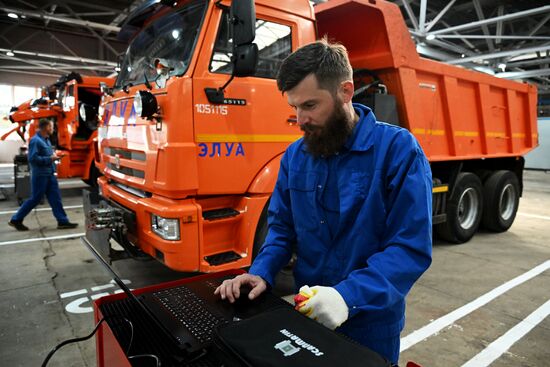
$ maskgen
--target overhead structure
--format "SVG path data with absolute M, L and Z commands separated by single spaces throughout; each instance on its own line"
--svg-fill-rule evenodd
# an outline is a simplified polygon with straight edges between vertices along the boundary
M 19 75 L 21 79 L 24 74 L 43 77 L 43 84 L 47 84 L 68 71 L 74 71 L 88 75 L 108 76 L 114 73 L 120 56 L 126 49 L 128 43 L 117 38 L 120 27 L 127 15 L 147 0 L 126 1 L 122 0 L 96 0 L 92 1 L 72 0 L 35 0 L 31 1 L 17 0 L 0 1 L 0 77 L 4 80 L 14 80 L 13 75 Z
M 547 0 L 516 1 L 512 0 L 389 0 L 399 5 L 407 22 L 411 36 L 416 41 L 417 49 L 423 56 L 494 74 L 502 77 L 526 80 L 537 84 L 541 93 L 550 93 L 550 76 L 535 71 L 550 68 L 550 5 Z M 0 74 L 9 73 L 43 74 L 54 77 L 72 69 L 86 74 L 107 75 L 114 72 L 119 57 L 125 50 L 127 43 L 117 38 L 118 32 L 127 15 L 148 0 L 96 0 L 92 1 L 76 0 L 5 0 L 0 2 Z M 327 0 L 311 0 L 313 4 L 325 2 Z
M 550 6 L 547 0 L 514 1 L 510 0 L 493 1 L 489 0 L 391 0 L 399 5 L 408 24 L 410 33 L 417 43 L 417 49 L 423 56 L 474 69 L 509 79 L 525 80 L 537 84 L 540 94 L 550 94 L 550 80 L 548 71 L 550 63 Z

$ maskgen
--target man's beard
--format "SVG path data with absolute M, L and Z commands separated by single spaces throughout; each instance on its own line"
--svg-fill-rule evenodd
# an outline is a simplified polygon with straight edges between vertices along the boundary
M 333 112 L 327 120 L 325 125 L 321 127 L 309 124 L 305 124 L 301 126 L 301 130 L 304 131 L 304 139 L 308 152 L 316 158 L 323 157 L 329 157 L 340 151 L 347 140 L 351 135 L 353 131 L 353 124 L 350 120 L 341 104 L 335 101 L 335 107 Z

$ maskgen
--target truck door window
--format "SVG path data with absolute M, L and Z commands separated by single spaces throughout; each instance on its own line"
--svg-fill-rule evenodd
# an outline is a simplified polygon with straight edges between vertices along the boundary
M 260 19 L 256 20 L 256 37 L 254 41 L 258 46 L 259 50 L 259 55 L 257 69 L 254 76 L 258 77 L 275 79 L 280 66 L 282 62 L 292 51 L 292 47 L 291 28 L 288 26 Z M 233 65 L 231 62 L 232 50 L 232 40 L 229 34 L 229 13 L 224 11 L 222 17 L 211 61 L 209 70 L 214 73 L 232 74 Z
M 64 96 L 63 102 L 63 106 L 66 108 L 73 108 L 75 104 L 74 91 L 74 85 L 70 85 L 66 88 L 66 92 Z

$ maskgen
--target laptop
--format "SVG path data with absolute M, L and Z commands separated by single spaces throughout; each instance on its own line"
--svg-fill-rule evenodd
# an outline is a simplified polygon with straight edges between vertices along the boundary
M 239 321 L 282 305 L 290 307 L 285 301 L 269 293 L 265 293 L 253 301 L 249 300 L 247 296 L 248 289 L 242 289 L 240 298 L 233 304 L 222 300 L 214 294 L 214 290 L 226 279 L 231 279 L 232 275 L 223 277 L 203 279 L 177 286 L 144 293 L 138 296 L 134 295 L 108 263 L 95 249 L 84 236 L 81 241 L 92 253 L 130 300 L 134 302 L 162 333 L 180 350 L 188 355 L 203 351 L 212 344 L 214 330 L 218 325 Z

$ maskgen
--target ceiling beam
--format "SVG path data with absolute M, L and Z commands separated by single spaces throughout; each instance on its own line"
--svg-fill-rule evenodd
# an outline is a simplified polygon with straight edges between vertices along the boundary
M 409 0 L 401 0 L 407 14 L 415 30 L 418 31 L 419 29 L 419 27 L 418 22 L 410 5 Z
M 0 7 L 0 11 L 1 10 L 7 13 L 14 13 L 19 15 L 23 15 L 29 17 L 42 19 L 46 21 L 50 20 L 52 21 L 74 25 L 84 26 L 88 28 L 99 29 L 106 31 L 118 33 L 120 31 L 120 27 L 79 19 L 69 18 L 62 16 L 54 15 L 50 15 L 43 12 L 32 11 L 20 9 L 5 7 Z
M 501 36 L 502 35 L 503 27 L 503 21 L 501 20 L 497 22 L 496 29 L 496 34 L 497 36 Z M 504 7 L 505 6 L 501 5 L 497 8 L 497 16 L 501 16 L 504 15 Z M 495 41 L 495 44 L 500 44 L 501 42 L 501 38 L 497 38 Z
M 550 56 L 545 56 L 547 57 L 543 57 L 534 59 L 525 60 L 514 62 L 506 63 L 510 67 L 518 67 L 516 66 L 522 67 L 529 66 L 542 65 L 548 63 L 550 63 Z
M 497 73 L 494 75 L 501 78 L 510 79 L 521 79 L 535 77 L 539 77 L 543 76 L 550 75 L 550 68 L 545 68 L 547 69 L 540 69 L 523 71 L 513 72 L 509 72 Z
M 36 24 L 28 22 L 22 23 L 9 23 L 10 25 L 4 29 L 4 25 L 8 23 L 3 21 L 0 16 L 0 29 L 2 29 L 0 32 L 0 37 L 2 37 L 6 32 L 15 29 L 19 32 L 27 28 L 29 31 L 36 32 L 36 30 L 45 31 L 50 31 L 70 35 L 89 38 L 97 38 L 88 32 L 80 31 L 83 28 L 71 28 L 73 29 L 53 27 L 51 23 L 48 27 L 46 27 L 37 23 Z M 102 39 L 112 42 L 116 42 L 122 44 L 126 47 L 126 43 L 122 42 L 116 38 L 111 36 L 106 36 Z
M 462 39 L 460 38 L 469 39 L 496 39 L 494 40 L 502 39 L 515 40 L 513 39 L 522 40 L 550 40 L 550 36 L 525 36 L 517 35 L 519 36 L 505 35 L 482 35 L 478 34 L 468 35 L 458 34 L 456 35 L 437 35 L 435 39 Z
M 437 15 L 426 27 L 424 32 L 428 32 L 446 13 L 454 4 L 456 1 L 457 0 L 453 0 L 449 2 L 448 3 Z
M 480 3 L 479 0 L 472 0 L 477 15 L 480 21 L 484 21 L 485 19 L 484 13 Z M 486 39 L 486 41 L 488 48 L 490 52 L 494 52 L 495 49 L 493 41 L 490 39 Z M 484 34 L 488 36 L 490 33 L 488 28 L 486 24 L 482 24 L 481 27 Z
M 543 51 L 550 50 L 550 45 L 545 45 L 541 46 L 527 48 L 514 50 L 503 51 L 490 54 L 481 54 L 473 56 L 452 60 L 448 61 L 449 64 L 461 64 L 467 62 L 474 61 L 478 61 L 491 59 L 510 56 L 516 56 L 524 54 L 533 53 L 539 51 Z
M 17 70 L 6 69 L 3 69 L 2 72 L 17 73 L 28 75 L 38 75 L 43 76 L 58 77 L 64 73 L 53 74 L 49 73 L 38 72 Z
M 417 52 L 422 55 L 438 60 L 445 61 L 453 59 L 456 56 L 440 50 L 432 48 L 427 45 L 423 44 L 417 44 L 416 47 Z
M 52 54 L 37 52 L 25 51 L 5 49 L 6 48 L 0 48 L 0 53 L 5 53 L 11 51 L 16 55 L 27 56 L 31 56 L 50 59 L 54 59 L 70 61 L 84 63 L 95 64 L 116 67 L 117 63 L 105 60 L 100 60 L 88 58 L 78 57 L 56 54 Z
M 101 42 L 116 56 L 118 55 L 118 51 L 111 45 L 103 39 L 103 37 L 96 32 L 93 28 L 87 25 L 84 26 Z M 67 5 L 63 5 L 69 12 L 78 18 L 78 20 L 84 21 L 77 15 L 76 15 L 74 11 Z M 119 29 L 121 28 L 117 27 L 115 27 Z M 112 26 L 107 26 L 110 27 Z
M 542 13 L 550 12 L 550 5 L 547 5 L 527 10 L 495 17 L 477 21 L 442 29 L 432 32 L 432 34 L 440 34 L 449 33 L 453 31 L 457 31 L 467 29 L 477 28 L 485 25 L 495 23 L 501 21 L 506 21 L 519 18 L 526 17 Z
M 424 33 L 425 31 L 426 18 L 427 4 L 427 0 L 420 0 L 420 8 L 419 21 L 419 25 L 418 27 L 420 31 Z

